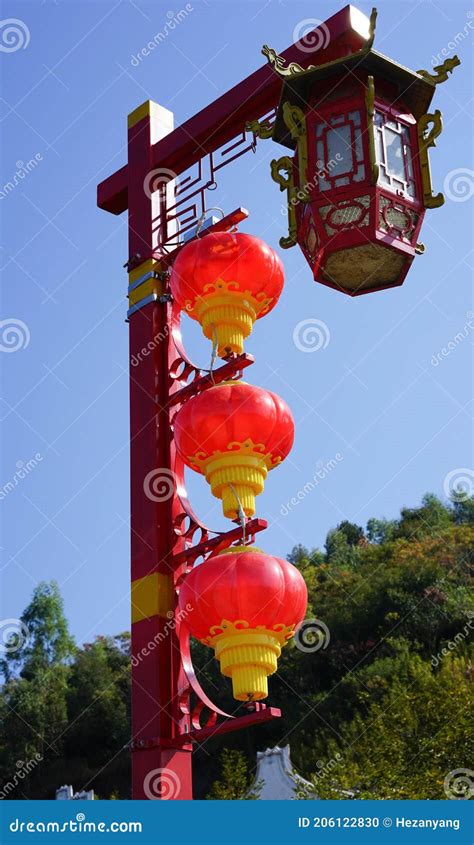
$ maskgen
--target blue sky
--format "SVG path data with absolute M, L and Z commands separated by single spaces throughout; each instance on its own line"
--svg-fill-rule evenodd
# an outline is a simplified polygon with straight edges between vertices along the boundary
M 2 64 L 3 186 L 29 161 L 28 173 L 3 195 L 3 319 L 21 320 L 22 349 L 0 355 L 3 374 L 3 453 L 1 474 L 3 522 L 2 618 L 18 617 L 39 580 L 58 580 L 73 633 L 79 642 L 129 628 L 128 336 L 125 320 L 127 279 L 122 266 L 127 257 L 126 215 L 115 217 L 96 209 L 96 184 L 126 162 L 126 115 L 148 97 L 174 111 L 176 126 L 262 64 L 260 49 L 265 42 L 281 51 L 292 42 L 294 29 L 308 19 L 324 20 L 339 8 L 338 3 L 193 0 L 191 13 L 137 66 L 131 60 L 184 4 L 120 0 L 116 2 L 47 2 L 3 3 L 2 19 L 19 18 L 28 30 L 25 48 L 0 54 Z M 463 63 L 436 93 L 434 106 L 444 113 L 445 128 L 431 156 L 434 190 L 450 189 L 444 207 L 427 213 L 421 237 L 428 251 L 416 259 L 403 288 L 351 299 L 315 283 L 299 249 L 282 252 L 287 282 L 278 308 L 258 324 L 246 347 L 258 359 L 246 378 L 282 395 L 293 410 L 297 434 L 291 457 L 268 478 L 265 492 L 258 500 L 258 514 L 271 523 L 259 542 L 267 551 L 284 556 L 297 543 L 322 546 L 327 530 L 345 518 L 364 525 L 371 516 L 395 517 L 402 505 L 415 506 L 427 490 L 444 497 L 447 475 L 472 467 L 470 394 L 472 350 L 471 249 L 473 163 L 471 159 L 473 13 L 464 2 L 380 2 L 375 49 L 414 69 L 431 67 L 433 55 L 458 53 Z M 276 248 L 285 226 L 281 195 L 269 176 L 269 161 L 278 151 L 268 140 L 225 171 L 211 200 L 228 212 L 241 204 L 252 211 L 242 230 L 259 235 Z M 227 526 L 203 479 L 189 477 L 189 492 L 194 509 L 210 526 L 221 530 Z M 301 352 L 293 341 L 294 328 L 306 318 L 325 322 L 327 345 L 310 353 Z M 195 326 L 186 321 L 184 335 L 192 359 L 208 367 L 209 349 Z M 333 458 L 337 466 L 295 506 L 285 508 L 321 466 Z M 371 6 L 363 1 L 358 7 L 368 15 Z

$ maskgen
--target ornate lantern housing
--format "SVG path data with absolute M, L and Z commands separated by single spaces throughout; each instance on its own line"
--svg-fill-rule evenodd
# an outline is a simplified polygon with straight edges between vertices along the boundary
M 272 177 L 287 194 L 289 234 L 279 241 L 283 249 L 299 244 L 313 272 L 315 280 L 352 296 L 401 285 L 416 254 L 425 250 L 418 240 L 425 210 L 443 205 L 444 195 L 432 193 L 428 152 L 442 130 L 441 112 L 427 113 L 437 84 L 444 81 L 460 62 L 456 56 L 430 72 L 409 70 L 373 50 L 376 13 L 373 9 L 369 37 L 363 49 L 317 66 L 312 65 L 305 69 L 294 63 L 287 65 L 269 46 L 262 49 L 283 84 L 275 122 L 251 123 L 248 127 L 261 137 L 269 137 L 296 152 L 271 162 Z

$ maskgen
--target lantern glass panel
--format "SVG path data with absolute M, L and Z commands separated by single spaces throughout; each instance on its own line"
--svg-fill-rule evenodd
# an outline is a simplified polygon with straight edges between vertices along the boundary
M 337 177 L 352 171 L 351 128 L 349 123 L 336 129 L 329 130 L 326 134 L 327 156 L 327 161 L 333 162 L 331 173 L 333 177 Z
M 350 112 L 330 116 L 326 121 L 317 122 L 316 127 L 317 181 L 320 192 L 349 186 L 354 182 L 362 181 L 365 177 L 365 166 L 363 150 L 361 119 L 361 113 L 358 109 Z
M 413 172 L 412 154 L 409 127 L 398 121 L 393 119 L 381 111 L 377 111 L 375 117 L 375 139 L 376 157 L 379 168 L 379 184 L 388 189 L 411 198 L 415 198 L 415 182 Z

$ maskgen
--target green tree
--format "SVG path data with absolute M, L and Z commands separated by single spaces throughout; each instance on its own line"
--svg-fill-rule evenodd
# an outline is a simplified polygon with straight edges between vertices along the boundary
M 347 542 L 350 546 L 357 546 L 360 541 L 364 539 L 364 531 L 362 527 L 348 521 L 344 520 L 337 526 L 337 530 L 345 535 Z
M 128 699 L 129 695 L 129 657 L 117 645 L 113 638 L 99 637 L 91 644 L 87 644 L 78 652 L 70 674 L 67 697 L 69 718 L 71 723 L 66 739 L 66 753 L 74 757 L 81 748 L 81 756 L 92 764 L 106 762 L 128 742 L 130 736 Z
M 474 746 L 469 702 L 472 698 L 472 675 L 468 655 L 461 656 L 448 655 L 439 672 L 434 672 L 429 664 L 417 656 L 407 656 L 403 677 L 387 677 L 377 696 L 368 698 L 368 706 L 351 720 L 338 726 L 339 739 L 329 739 L 324 750 L 324 777 L 317 773 L 311 777 L 320 798 L 342 798 L 345 790 L 353 791 L 358 799 L 445 799 L 444 783 L 450 772 L 460 768 L 467 768 L 472 757 Z
M 474 525 L 474 496 L 468 497 L 463 495 L 455 497 L 452 501 L 452 505 L 455 523 L 459 525 L 463 524 Z
M 35 677 L 42 671 L 46 671 L 60 664 L 68 663 L 74 653 L 74 643 L 69 633 L 67 621 L 64 614 L 63 601 L 56 582 L 42 582 L 35 588 L 31 601 L 21 616 L 21 638 L 20 647 L 8 650 L 0 668 L 7 679 L 19 672 L 22 678 L 31 679 Z
M 0 778 L 9 783 L 19 761 L 23 763 L 36 759 L 40 761 L 28 779 L 19 780 L 17 785 L 18 797 L 29 797 L 43 774 L 48 759 L 54 759 L 62 753 L 64 733 L 68 725 L 66 696 L 69 665 L 74 653 L 74 644 L 69 632 L 58 587 L 54 581 L 49 584 L 43 582 L 35 590 L 31 601 L 21 617 L 21 634 L 17 648 L 8 651 L 2 663 L 2 670 L 6 680 L 1 692 L 3 714 L 0 730 L 0 744 L 7 750 L 0 764 Z
M 398 524 L 396 520 L 392 520 L 372 518 L 367 523 L 367 538 L 372 543 L 383 544 L 390 541 L 394 538 Z
M 328 532 L 325 543 L 326 557 L 327 562 L 339 566 L 352 566 L 358 563 L 360 556 L 358 547 L 351 544 L 348 540 L 346 531 L 337 529 L 332 529 Z
M 231 800 L 254 799 L 258 798 L 258 790 L 250 792 L 253 780 L 249 772 L 249 767 L 246 758 L 242 752 L 235 750 L 224 750 L 220 755 L 221 770 L 220 777 L 212 785 L 209 793 L 206 797 L 209 799 L 222 800 Z
M 401 511 L 401 516 L 395 536 L 400 538 L 413 539 L 419 539 L 428 536 L 434 536 L 438 535 L 449 527 L 453 520 L 453 514 L 452 510 L 444 505 L 438 497 L 428 492 L 423 498 L 421 507 L 412 509 L 404 507 Z

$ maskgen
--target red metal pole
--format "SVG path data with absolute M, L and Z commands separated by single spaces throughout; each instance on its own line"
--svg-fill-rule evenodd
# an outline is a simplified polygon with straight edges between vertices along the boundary
M 157 212 L 146 180 L 150 178 L 152 145 L 173 129 L 173 114 L 149 101 L 130 114 L 128 142 L 129 254 L 130 309 L 129 314 L 130 348 L 131 512 L 132 646 L 132 798 L 192 799 L 191 746 L 174 740 L 190 730 L 189 717 L 179 711 L 178 700 L 182 678 L 182 668 L 175 627 L 172 619 L 175 603 L 171 550 L 181 550 L 172 526 L 177 505 L 173 469 L 173 456 L 169 420 L 170 319 L 168 302 L 160 300 L 164 284 L 153 276 L 161 267 L 151 259 L 162 234 L 156 220 Z

